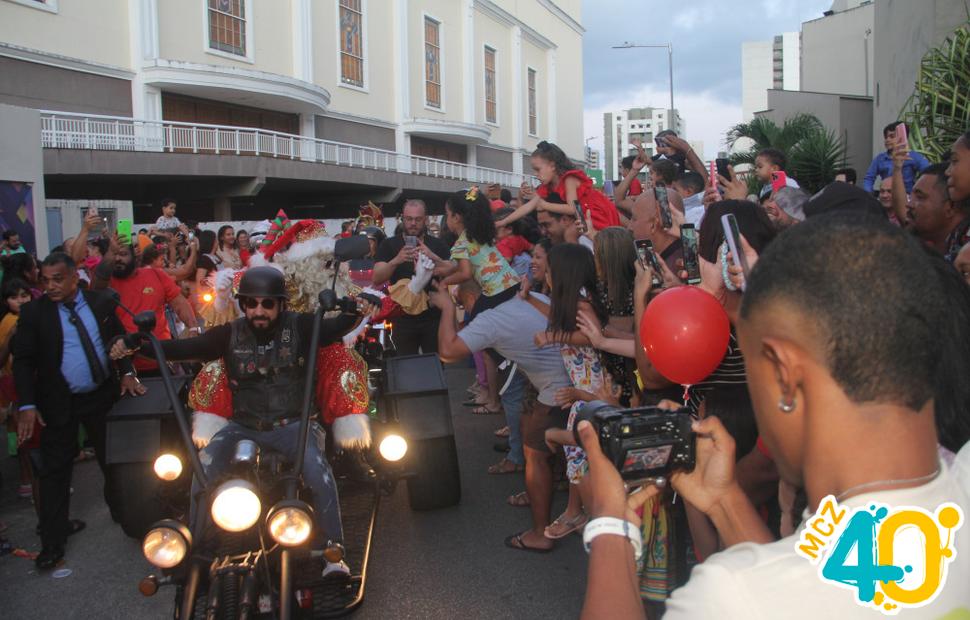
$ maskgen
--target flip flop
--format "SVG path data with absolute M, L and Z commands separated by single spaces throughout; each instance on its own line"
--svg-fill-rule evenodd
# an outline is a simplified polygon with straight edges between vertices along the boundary
M 524 465 L 514 463 L 506 458 L 504 458 L 499 462 L 487 468 L 487 473 L 491 475 L 498 475 L 518 473 L 523 472 L 525 468 Z
M 508 438 L 510 434 L 510 430 L 508 426 L 506 426 L 494 431 L 494 436 L 501 438 Z
M 510 506 L 517 507 L 528 507 L 532 504 L 525 490 L 520 492 L 515 494 L 508 497 L 506 501 Z
M 562 514 L 554 520 L 553 523 L 546 527 L 544 531 L 544 536 L 550 539 L 555 540 L 563 538 L 574 532 L 578 532 L 582 530 L 589 521 L 589 516 L 585 513 L 581 513 L 570 519 L 566 519 Z M 550 534 L 551 527 L 558 525 L 564 526 L 568 529 L 557 535 Z
M 503 413 L 503 409 L 500 407 L 494 410 L 488 408 L 484 405 L 479 405 L 470 411 L 473 415 L 498 415 Z
M 506 547 L 517 550 L 535 553 L 544 554 L 551 552 L 554 548 L 536 548 L 527 546 L 522 539 L 522 537 L 528 530 L 506 537 L 504 543 Z
M 479 401 L 475 399 L 470 400 L 462 401 L 461 406 L 466 407 L 475 407 L 480 406 L 486 404 L 487 401 Z

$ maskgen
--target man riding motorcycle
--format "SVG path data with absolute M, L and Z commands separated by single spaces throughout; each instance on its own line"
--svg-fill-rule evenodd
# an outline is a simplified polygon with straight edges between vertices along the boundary
M 194 338 L 161 342 L 163 350 L 169 361 L 209 361 L 223 358 L 232 400 L 232 417 L 213 437 L 199 455 L 208 477 L 215 478 L 228 469 L 236 444 L 243 439 L 250 439 L 261 447 L 295 459 L 299 436 L 299 423 L 306 376 L 304 366 L 308 359 L 314 314 L 286 311 L 287 292 L 283 274 L 273 266 L 251 267 L 241 278 L 237 295 L 245 316 L 227 324 L 214 327 Z M 323 555 L 332 558 L 341 556 L 343 535 L 336 483 L 325 455 L 325 431 L 315 420 L 311 425 L 305 456 L 304 482 L 311 489 L 316 531 L 323 533 L 328 552 Z M 338 340 L 358 322 L 358 315 L 342 314 L 336 318 L 322 319 L 320 341 L 321 348 Z M 334 562 L 327 560 L 322 576 L 350 575 L 347 565 L 340 559 Z M 118 339 L 111 348 L 111 358 L 117 359 L 137 352 Z M 198 483 L 193 481 L 191 512 L 193 524 L 197 505 Z M 361 301 L 360 308 L 362 316 L 370 311 L 369 303 Z

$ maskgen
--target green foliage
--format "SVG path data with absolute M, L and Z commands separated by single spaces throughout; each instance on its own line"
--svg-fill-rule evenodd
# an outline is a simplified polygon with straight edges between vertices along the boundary
M 781 127 L 766 117 L 757 117 L 750 122 L 736 125 L 728 131 L 727 142 L 732 148 L 740 138 L 747 138 L 755 142 L 748 151 L 733 153 L 730 160 L 734 166 L 749 164 L 753 167 L 757 153 L 766 148 L 775 148 L 785 153 L 788 158 L 787 174 L 798 181 L 802 187 L 812 194 L 834 180 L 835 170 L 845 165 L 846 146 L 843 139 L 826 130 L 818 118 L 810 114 L 800 113 L 785 120 Z M 747 179 L 750 191 L 757 194 L 760 189 L 760 184 L 752 172 Z
M 904 108 L 901 118 L 907 125 L 911 148 L 924 154 L 932 161 L 942 161 L 954 141 L 970 127 L 970 34 L 970 20 L 947 38 L 940 46 L 927 52 L 921 62 L 914 91 Z

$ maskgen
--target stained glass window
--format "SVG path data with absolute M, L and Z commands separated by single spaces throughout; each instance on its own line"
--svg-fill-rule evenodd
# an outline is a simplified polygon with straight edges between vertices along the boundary
M 425 21 L 425 64 L 426 86 L 426 104 L 430 107 L 441 108 L 440 43 L 439 33 L 440 23 L 426 16 Z
M 362 35 L 362 13 L 361 0 L 340 0 L 340 34 L 341 82 L 363 88 L 364 82 Z
M 210 48 L 241 56 L 246 56 L 246 25 L 245 0 L 208 0 L 209 42 Z
M 484 68 L 485 90 L 485 118 L 487 122 L 493 123 L 497 122 L 497 106 L 496 83 L 496 50 L 486 46 L 484 50 Z

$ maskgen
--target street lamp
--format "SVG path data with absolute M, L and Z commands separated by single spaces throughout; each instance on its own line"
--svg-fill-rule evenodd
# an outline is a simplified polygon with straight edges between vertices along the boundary
M 672 43 L 662 44 L 636 44 L 628 42 L 624 42 L 622 45 L 612 46 L 612 49 L 650 48 L 664 48 L 668 50 L 669 78 L 670 100 L 670 108 L 672 112 L 674 109 L 674 91 L 673 80 L 672 57 Z

